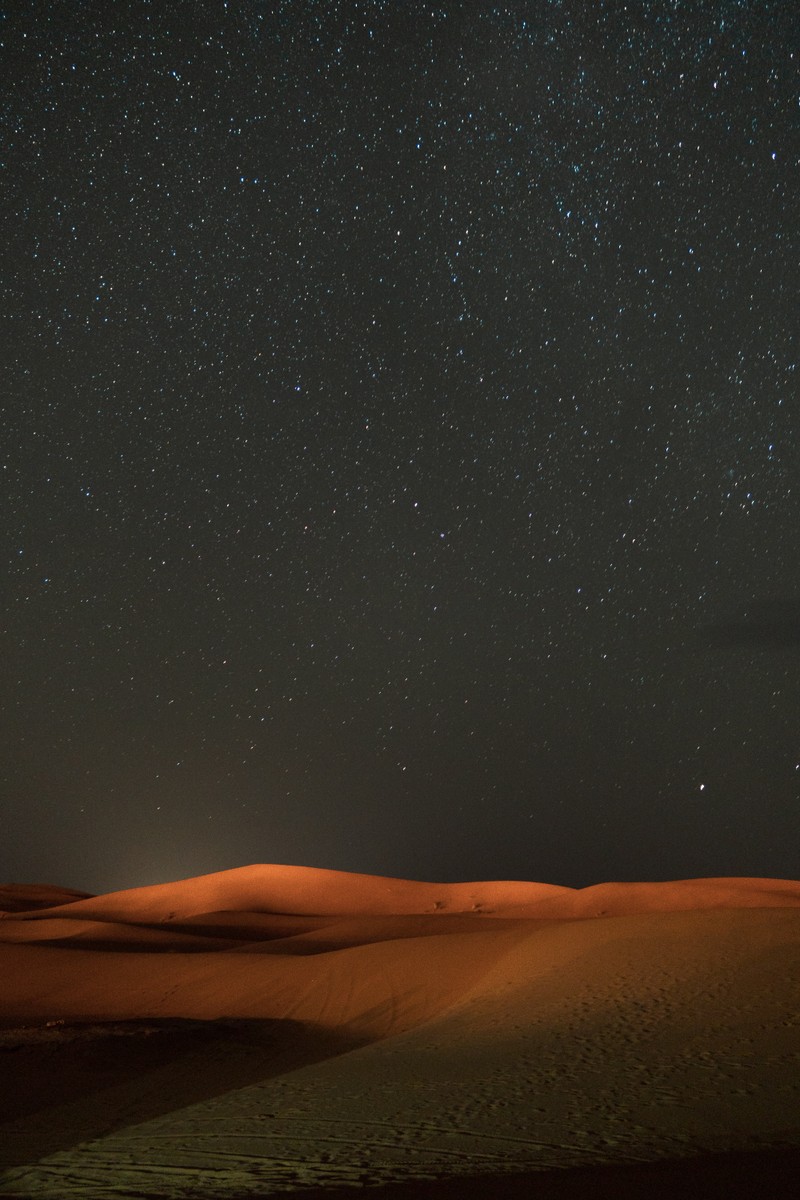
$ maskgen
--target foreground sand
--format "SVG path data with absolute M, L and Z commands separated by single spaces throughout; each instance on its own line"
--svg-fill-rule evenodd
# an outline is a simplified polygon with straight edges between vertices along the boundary
M 533 883 L 425 884 L 293 867 L 259 866 L 99 897 L 34 888 L 0 890 L 0 1079 L 0 1195 L 23 1197 L 249 1197 L 384 1185 L 397 1200 L 412 1196 L 795 1195 L 800 1169 L 800 882 L 769 880 L 699 880 L 665 884 L 606 884 L 580 891 Z

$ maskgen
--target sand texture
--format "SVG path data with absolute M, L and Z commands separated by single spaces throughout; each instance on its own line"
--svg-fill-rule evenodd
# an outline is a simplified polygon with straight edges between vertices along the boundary
M 93 1200 L 117 1197 L 177 1198 L 360 1194 L 367 1184 L 389 1197 L 524 1196 L 794 1195 L 800 1181 L 800 882 L 741 878 L 597 886 L 581 890 L 524 882 L 429 884 L 297 867 L 262 865 L 98 897 L 43 888 L 1 888 L 0 956 L 0 1196 Z

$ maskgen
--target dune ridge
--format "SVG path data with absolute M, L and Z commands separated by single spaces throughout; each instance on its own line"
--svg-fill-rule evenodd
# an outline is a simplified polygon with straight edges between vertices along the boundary
M 172 1200 L 257 1197 L 273 1193 L 441 1180 L 444 1190 L 474 1177 L 478 1195 L 488 1195 L 486 1180 L 534 1180 L 553 1168 L 587 1171 L 585 1196 L 592 1195 L 594 1167 L 800 1145 L 800 881 L 730 878 L 597 885 L 583 889 L 514 881 L 436 884 L 300 867 L 261 864 L 102 896 L 37 889 L 34 899 L 74 897 L 56 905 L 6 912 L 0 923 L 0 1050 L 0 1195 L 72 1200 L 110 1200 L 142 1193 Z
M 484 915 L 545 916 L 592 916 L 711 907 L 800 906 L 800 885 L 796 881 L 753 878 L 710 878 L 659 882 L 603 883 L 580 889 L 545 883 L 518 881 L 485 881 L 466 883 L 433 883 L 315 868 L 277 864 L 255 864 L 181 880 L 72 900 L 67 903 L 16 914 L 22 919 L 39 920 L 48 916 L 163 923 L 212 913 L 244 911 L 305 916 L 402 915 L 473 913 Z

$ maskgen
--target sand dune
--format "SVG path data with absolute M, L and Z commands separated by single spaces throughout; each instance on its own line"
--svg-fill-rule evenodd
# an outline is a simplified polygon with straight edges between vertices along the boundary
M 173 882 L 74 900 L 68 903 L 19 915 L 34 920 L 46 915 L 158 923 L 191 918 L 205 913 L 244 912 L 318 916 L 470 913 L 552 917 L 616 915 L 646 911 L 667 911 L 711 907 L 800 905 L 800 885 L 796 881 L 743 878 L 714 878 L 651 883 L 608 883 L 577 889 L 536 882 L 502 881 L 438 884 L 298 866 L 257 864 Z
M 556 1195 L 567 1170 L 592 1194 L 624 1163 L 682 1161 L 684 1193 L 693 1156 L 714 1153 L 709 1179 L 728 1153 L 757 1150 L 784 1171 L 800 1138 L 800 881 L 723 879 L 603 885 L 580 890 L 527 882 L 432 884 L 305 868 L 260 865 L 166 884 L 8 912 L 0 922 L 0 1129 L 0 1195 L 61 1198 L 258 1196 L 302 1189 L 374 1185 L 462 1187 L 464 1195 Z M 37 889 L 34 902 L 66 894 Z
M 67 904 L 79 899 L 90 898 L 90 893 L 50 885 L 0 884 L 0 913 L 9 912 L 17 913 Z
M 363 914 L 378 915 L 399 915 L 442 912 L 479 912 L 510 905 L 532 904 L 572 890 L 542 883 L 493 882 L 470 884 L 435 884 L 306 867 L 258 864 L 164 884 L 143 887 L 73 902 L 57 910 L 64 915 L 155 922 L 183 919 L 210 912 L 241 911 L 323 916 Z M 56 907 L 26 915 L 37 919 L 42 911 L 55 915 Z

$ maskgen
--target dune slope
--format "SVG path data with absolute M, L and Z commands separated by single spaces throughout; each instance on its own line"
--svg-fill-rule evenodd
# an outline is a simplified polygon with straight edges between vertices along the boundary
M 0 1194 L 105 1200 L 137 1194 L 168 1197 L 253 1197 L 304 1188 L 494 1177 L 509 1180 L 523 1172 L 596 1167 L 770 1147 L 800 1147 L 800 882 L 768 880 L 701 880 L 662 884 L 606 884 L 580 891 L 527 883 L 426 884 L 297 868 L 260 866 L 8 915 L 0 923 L 0 1047 L 2 1148 Z

